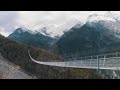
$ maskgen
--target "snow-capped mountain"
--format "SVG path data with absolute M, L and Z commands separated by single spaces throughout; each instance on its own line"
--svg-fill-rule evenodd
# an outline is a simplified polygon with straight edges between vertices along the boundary
M 30 30 L 26 28 L 22 27 L 20 27 L 18 28 L 13 32 L 21 34 L 21 33 L 28 32 L 26 33 L 35 34 L 33 35 L 37 34 L 41 34 L 45 36 L 50 36 L 50 34 L 52 34 L 47 32 L 47 28 L 45 27 L 42 28 L 37 30 Z
M 96 23 L 100 21 L 103 21 L 106 22 L 104 21 L 109 22 L 113 22 L 113 23 L 117 22 L 117 24 L 119 20 L 120 22 L 120 16 L 116 14 L 109 11 L 104 14 L 99 15 L 97 14 L 89 15 L 86 22 L 91 24 L 92 23 Z
M 72 55 L 77 55 L 79 56 L 84 54 L 84 56 L 86 55 L 102 53 L 109 52 L 120 49 L 120 23 L 119 16 L 111 12 L 107 12 L 107 13 L 99 15 L 95 14 L 88 16 L 87 21 L 81 27 L 81 24 L 77 24 L 72 28 L 62 35 L 62 37 L 54 44 L 53 49 L 54 52 L 64 56 L 66 54 L 71 55 L 72 52 Z
M 108 29 L 112 31 L 110 32 L 112 32 L 117 36 L 115 37 L 119 37 L 120 39 L 120 16 L 116 14 L 109 11 L 108 12 L 104 13 L 106 14 L 100 15 L 95 14 L 88 16 L 86 23 L 90 26 L 95 27 L 98 25 L 100 25 L 100 26 Z
M 44 27 L 41 34 L 41 32 L 37 32 L 22 28 L 17 28 L 14 32 L 9 35 L 8 38 L 12 40 L 21 42 L 22 43 L 36 47 L 47 49 L 53 44 L 57 41 L 57 39 L 44 35 L 43 36 L 43 32 L 44 34 L 46 29 Z

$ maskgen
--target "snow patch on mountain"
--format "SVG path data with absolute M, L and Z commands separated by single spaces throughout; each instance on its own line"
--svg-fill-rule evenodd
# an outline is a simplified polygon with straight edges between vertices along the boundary
M 51 32 L 48 32 L 48 28 L 47 27 L 43 27 L 43 28 L 35 30 L 36 35 L 37 34 L 41 34 L 45 36 L 50 36 Z
M 113 22 L 120 21 L 120 16 L 119 15 L 114 13 L 110 11 L 108 11 L 104 14 L 99 15 L 101 14 L 98 15 L 98 14 L 89 15 L 86 22 L 92 22 L 105 21 Z
M 120 16 L 117 14 L 113 13 L 110 11 L 106 12 L 104 15 L 105 17 L 109 17 L 115 19 L 116 20 L 120 20 Z
M 105 21 L 111 21 L 115 22 L 116 20 L 113 18 L 109 17 L 105 15 L 100 15 L 95 14 L 88 16 L 87 21 L 88 22 L 92 22 Z
M 28 30 L 26 31 L 32 34 L 36 34 L 37 33 L 31 30 Z

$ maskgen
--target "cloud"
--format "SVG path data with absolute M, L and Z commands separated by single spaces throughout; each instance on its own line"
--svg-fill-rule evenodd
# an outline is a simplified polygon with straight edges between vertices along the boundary
M 89 15 L 97 13 L 98 14 L 103 14 L 107 12 L 105 11 L 0 11 L 0 33 L 6 36 L 7 36 L 14 31 L 15 28 L 21 26 L 25 26 L 27 28 L 32 30 L 40 28 L 44 26 L 49 26 L 53 25 L 61 28 L 62 29 L 67 29 L 75 25 L 77 22 L 86 20 L 88 16 Z M 113 12 L 120 15 L 120 12 L 116 11 L 117 12 Z M 58 33 L 60 32 L 60 28 L 58 31 L 59 31 Z M 60 27 L 61 26 L 63 27 Z
M 19 15 L 19 13 L 14 11 L 0 11 L 0 34 L 2 34 L 6 36 L 7 36 L 14 30 L 12 30 L 15 26 L 16 25 L 18 24 L 16 22 Z

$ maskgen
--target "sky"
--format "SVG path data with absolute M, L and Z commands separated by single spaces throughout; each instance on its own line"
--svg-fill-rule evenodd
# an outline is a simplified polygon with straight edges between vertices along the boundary
M 60 31 L 61 30 L 68 29 L 73 26 L 77 23 L 81 21 L 85 21 L 89 15 L 96 14 L 104 14 L 108 11 L 0 11 L 0 34 L 5 35 L 3 36 L 7 36 L 13 32 L 16 28 L 21 27 L 25 27 L 31 30 L 35 30 L 40 28 L 48 26 L 49 27 L 58 27 L 56 28 L 58 34 Z M 120 11 L 115 11 L 113 12 L 120 15 Z M 61 29 L 58 30 L 59 27 L 60 29 L 61 27 Z M 55 28 L 53 30 L 54 32 Z M 52 33 L 52 30 L 51 31 Z

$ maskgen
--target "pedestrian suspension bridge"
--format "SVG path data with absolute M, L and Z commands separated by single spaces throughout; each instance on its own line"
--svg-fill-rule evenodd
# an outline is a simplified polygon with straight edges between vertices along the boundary
M 59 62 L 48 62 L 38 61 L 32 58 L 32 57 L 29 51 L 28 52 L 29 56 L 32 61 L 39 64 L 44 65 L 53 66 L 62 67 L 77 68 L 81 68 L 96 69 L 101 69 L 116 70 L 120 70 L 120 53 L 117 52 L 115 53 L 106 54 L 102 55 L 98 55 L 90 56 L 80 57 L 80 59 L 75 58 L 75 59 L 67 61 Z

